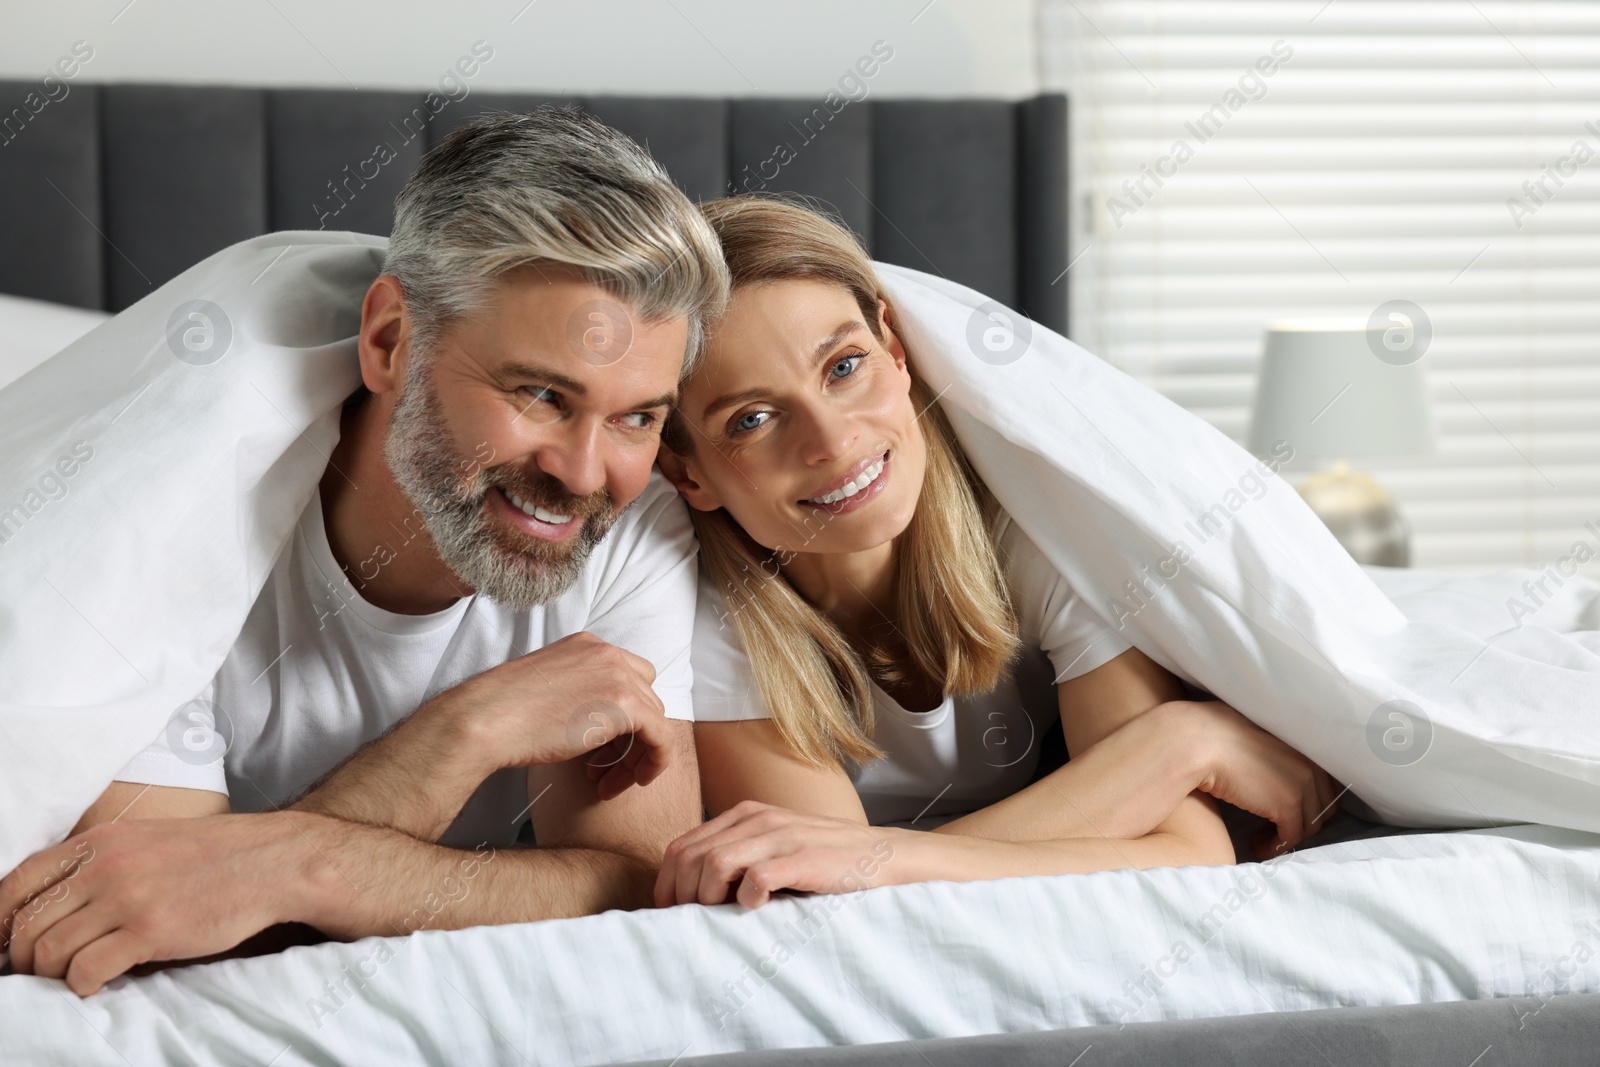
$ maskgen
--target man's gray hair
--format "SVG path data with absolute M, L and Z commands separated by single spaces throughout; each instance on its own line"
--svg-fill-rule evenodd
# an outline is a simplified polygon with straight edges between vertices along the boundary
M 496 277 L 527 264 L 551 263 L 571 267 L 649 322 L 684 316 L 689 324 L 684 374 L 691 370 L 703 345 L 707 327 L 723 310 L 729 289 L 728 273 L 714 231 L 661 167 L 633 140 L 573 108 L 544 107 L 530 113 L 492 113 L 466 122 L 429 151 L 400 191 L 384 270 L 400 280 L 413 323 L 413 351 L 425 359 L 446 326 L 484 310 Z

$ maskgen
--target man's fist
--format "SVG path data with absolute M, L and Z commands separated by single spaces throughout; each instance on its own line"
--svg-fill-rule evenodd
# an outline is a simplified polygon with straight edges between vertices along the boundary
M 668 764 L 671 745 L 662 702 L 651 686 L 656 674 L 651 662 L 583 631 L 484 672 L 434 699 L 463 723 L 468 736 L 495 754 L 501 767 L 564 762 L 602 748 L 606 751 L 596 759 L 599 796 L 608 800 L 634 784 L 647 785 L 662 773 Z

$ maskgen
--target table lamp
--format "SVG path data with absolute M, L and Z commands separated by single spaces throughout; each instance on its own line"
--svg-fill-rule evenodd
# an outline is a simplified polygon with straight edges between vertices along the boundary
M 1410 563 L 1410 532 L 1391 495 L 1369 474 L 1351 468 L 1349 460 L 1425 455 L 1436 451 L 1436 438 L 1418 351 L 1412 356 L 1386 348 L 1367 322 L 1345 320 L 1306 320 L 1269 323 L 1251 420 L 1249 450 L 1262 457 L 1277 453 L 1282 441 L 1293 449 L 1293 458 L 1333 463 L 1298 487 L 1300 495 L 1359 563 L 1407 567 Z

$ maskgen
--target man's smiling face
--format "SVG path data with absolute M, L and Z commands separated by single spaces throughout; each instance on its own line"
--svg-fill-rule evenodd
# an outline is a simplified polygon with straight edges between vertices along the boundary
M 464 582 L 496 601 L 514 607 L 530 607 L 558 596 L 575 582 L 591 550 L 648 484 L 663 422 L 675 397 L 689 329 L 683 318 L 644 323 L 628 307 L 572 270 L 531 265 L 501 275 L 487 313 L 447 326 L 425 359 L 409 353 L 405 382 L 388 427 L 384 453 L 397 482 L 421 513 L 442 561 Z

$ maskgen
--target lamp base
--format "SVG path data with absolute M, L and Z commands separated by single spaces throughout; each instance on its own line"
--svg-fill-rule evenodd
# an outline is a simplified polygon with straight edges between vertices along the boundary
M 1358 563 L 1398 567 L 1410 566 L 1410 530 L 1390 494 L 1371 475 L 1352 469 L 1341 460 L 1329 470 L 1313 475 L 1297 491 Z

